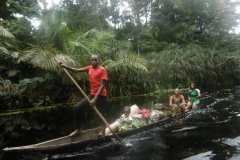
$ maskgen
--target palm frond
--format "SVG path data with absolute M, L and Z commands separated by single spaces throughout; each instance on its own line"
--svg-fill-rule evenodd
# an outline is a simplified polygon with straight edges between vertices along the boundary
M 59 68 L 57 64 L 58 61 L 64 62 L 67 65 L 72 66 L 76 66 L 76 58 L 72 55 L 67 55 L 62 53 L 55 49 L 51 46 L 46 46 L 43 48 L 37 47 L 39 46 L 33 46 L 32 44 L 32 49 L 24 52 L 26 54 L 23 54 L 19 57 L 18 62 L 19 63 L 20 61 L 25 62 L 27 62 L 31 64 L 35 67 L 38 67 L 45 70 L 53 71 L 58 72 L 59 70 Z
M 92 42 L 89 47 L 90 48 L 92 53 L 98 53 L 102 57 L 107 53 L 109 53 L 110 48 L 110 44 L 109 42 L 111 41 L 108 41 L 114 38 L 114 35 L 112 33 L 103 31 L 97 31 L 99 32 L 95 32 L 95 33 L 92 37 Z
M 4 57 L 8 55 L 9 51 L 5 48 L 7 47 L 1 46 L 0 47 L 0 57 Z
M 20 74 L 20 70 L 10 70 L 7 72 L 8 76 L 9 77 L 13 77 L 17 75 L 19 72 Z
M 0 26 L 0 36 L 2 36 L 8 38 L 14 38 L 14 36 L 6 29 L 2 26 Z
M 136 54 L 132 53 L 126 53 L 122 52 L 117 55 L 116 61 L 110 60 L 105 61 L 103 65 L 105 65 L 106 68 L 110 70 L 113 69 L 113 70 L 117 70 L 121 69 L 122 71 L 126 70 L 133 69 L 139 70 L 143 72 L 148 72 L 147 65 L 147 60 L 142 57 Z
M 71 48 L 71 54 L 75 54 L 84 53 L 91 54 L 90 49 L 82 43 L 80 41 L 76 42 L 77 41 L 72 41 L 70 42 L 72 50 Z

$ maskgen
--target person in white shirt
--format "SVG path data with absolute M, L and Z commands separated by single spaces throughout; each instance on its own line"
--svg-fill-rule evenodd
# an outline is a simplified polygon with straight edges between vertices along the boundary
M 131 108 L 129 106 L 125 106 L 123 110 L 123 114 L 121 116 L 118 120 L 120 124 L 124 123 L 125 122 L 131 124 L 132 122 L 132 116 L 130 115 L 131 111 Z
M 118 127 L 120 132 L 123 131 L 129 130 L 132 129 L 132 119 L 133 121 L 131 114 L 130 116 L 131 110 L 132 109 L 128 106 L 125 106 L 123 110 L 123 114 L 121 116 L 117 121 L 119 122 L 119 126 Z

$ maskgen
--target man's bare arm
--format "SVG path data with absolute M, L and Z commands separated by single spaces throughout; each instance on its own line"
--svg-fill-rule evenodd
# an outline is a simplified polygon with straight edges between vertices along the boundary
M 58 64 L 59 66 L 71 71 L 76 73 L 79 72 L 84 72 L 84 68 L 75 68 L 67 66 L 62 62 L 58 62 Z

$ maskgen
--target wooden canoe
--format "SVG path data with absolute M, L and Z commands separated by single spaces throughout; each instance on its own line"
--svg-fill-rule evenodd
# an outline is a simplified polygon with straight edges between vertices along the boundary
M 113 135 L 109 135 L 104 137 L 98 137 L 99 131 L 100 133 L 101 128 L 100 127 L 98 128 L 90 129 L 83 132 L 82 134 L 71 137 L 70 136 L 66 136 L 55 139 L 54 139 L 40 143 L 38 143 L 30 145 L 14 147 L 8 147 L 3 149 L 4 152 L 38 152 L 46 154 L 55 154 L 68 153 L 72 153 L 82 151 L 88 147 L 91 146 L 91 147 L 98 146 L 104 143 L 107 143 L 113 141 L 114 137 Z M 175 116 L 165 118 L 157 122 L 143 126 L 139 128 L 135 128 L 131 130 L 123 132 L 115 133 L 122 139 L 140 132 L 148 130 L 155 127 L 160 126 L 165 123 L 167 123 L 173 119 L 178 118 L 184 117 L 187 113 L 192 111 L 191 109 L 190 111 L 175 115 Z

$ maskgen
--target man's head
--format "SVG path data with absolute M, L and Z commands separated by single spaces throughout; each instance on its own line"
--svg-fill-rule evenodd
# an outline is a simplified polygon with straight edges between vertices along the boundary
M 94 55 L 91 55 L 90 59 L 91 65 L 92 63 L 93 68 L 97 68 L 99 64 L 99 60 L 100 62 L 99 57 L 97 54 L 92 54 Z

